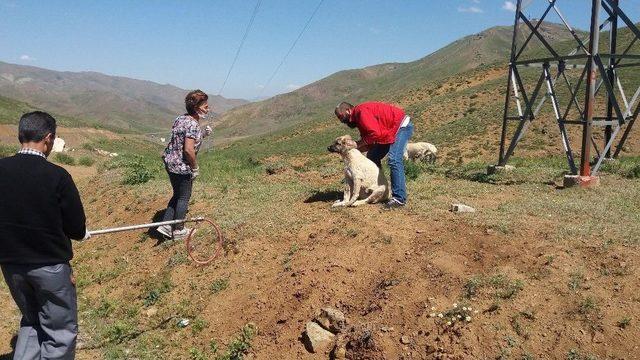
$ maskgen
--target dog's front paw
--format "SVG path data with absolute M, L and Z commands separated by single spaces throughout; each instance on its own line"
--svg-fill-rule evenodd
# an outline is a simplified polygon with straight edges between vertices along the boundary
M 335 201 L 332 205 L 332 207 L 340 207 L 345 206 L 345 202 L 340 200 Z

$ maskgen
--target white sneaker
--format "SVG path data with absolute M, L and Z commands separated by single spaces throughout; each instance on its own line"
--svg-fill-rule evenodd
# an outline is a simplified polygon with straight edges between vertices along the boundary
M 172 236 L 171 226 L 167 225 L 164 225 L 157 227 L 157 229 L 156 229 L 159 233 L 168 238 L 171 238 Z
M 181 240 L 187 237 L 191 230 L 191 229 L 184 227 L 186 228 L 181 229 L 177 229 L 173 231 L 173 240 Z

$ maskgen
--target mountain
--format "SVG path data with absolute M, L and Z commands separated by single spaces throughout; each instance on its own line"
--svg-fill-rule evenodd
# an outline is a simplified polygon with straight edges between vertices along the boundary
M 149 81 L 107 75 L 95 72 L 64 72 L 49 70 L 31 66 L 18 65 L 0 62 L 0 95 L 26 103 L 38 108 L 71 117 L 84 119 L 90 123 L 94 123 L 110 128 L 138 131 L 166 130 L 175 116 L 184 111 L 184 96 L 189 91 L 167 84 L 163 85 Z M 238 99 L 229 99 L 219 96 L 210 96 L 209 101 L 217 115 L 249 101 Z
M 394 96 L 453 75 L 498 62 L 506 63 L 510 52 L 513 27 L 500 26 L 488 29 L 477 34 L 466 36 L 423 58 L 409 63 L 390 63 L 339 72 L 289 93 L 276 96 L 267 100 L 241 106 L 226 113 L 218 120 L 216 138 L 220 141 L 270 132 L 313 119 L 332 116 L 332 110 L 338 102 L 344 100 L 355 103 L 366 100 L 392 100 Z M 542 23 L 539 28 L 543 35 L 557 43 L 572 39 L 571 35 L 562 24 Z M 528 47 L 527 52 L 534 52 L 542 49 L 542 44 L 533 39 Z M 529 34 L 525 31 L 520 34 L 521 40 Z M 584 33 L 577 31 L 580 36 Z

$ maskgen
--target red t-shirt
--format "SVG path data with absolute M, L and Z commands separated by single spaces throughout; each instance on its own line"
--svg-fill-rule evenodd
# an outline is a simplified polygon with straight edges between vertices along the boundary
M 405 116 L 405 112 L 401 109 L 392 105 L 380 102 L 368 102 L 357 105 L 353 108 L 350 121 L 355 123 L 360 133 L 362 139 L 367 145 L 376 144 L 390 144 L 394 143 L 397 132 Z

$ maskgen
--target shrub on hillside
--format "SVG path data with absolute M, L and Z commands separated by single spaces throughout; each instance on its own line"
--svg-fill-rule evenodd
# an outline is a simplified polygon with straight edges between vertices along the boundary
M 88 166 L 86 167 L 92 166 L 95 162 L 95 160 L 90 157 L 86 156 L 85 156 L 78 158 L 78 164 L 82 166 Z
M 640 165 L 636 165 L 627 170 L 626 174 L 625 174 L 627 178 L 635 179 L 640 178 Z
M 4 145 L 0 144 L 0 158 L 8 157 L 13 155 L 17 152 L 17 148 L 16 147 Z
M 288 164 L 284 162 L 279 161 L 274 163 L 268 164 L 265 168 L 265 172 L 266 170 L 267 174 L 271 175 L 284 172 L 288 168 Z
M 407 179 L 412 181 L 417 179 L 422 172 L 422 168 L 416 163 L 412 161 L 405 161 L 404 165 L 405 169 L 405 175 Z
M 129 185 L 133 185 L 145 183 L 154 178 L 154 174 L 149 170 L 143 166 L 139 166 L 141 167 L 136 167 L 128 168 L 122 181 L 122 184 Z
M 54 160 L 57 162 L 68 165 L 74 165 L 75 163 L 75 159 L 71 156 L 67 154 L 63 153 L 56 153 L 54 156 Z
M 113 159 L 110 161 L 104 164 L 102 169 L 108 170 L 121 168 L 125 169 L 124 177 L 121 184 L 132 185 L 145 183 L 154 178 L 155 174 L 145 162 L 142 157 L 135 155 L 124 155 Z

